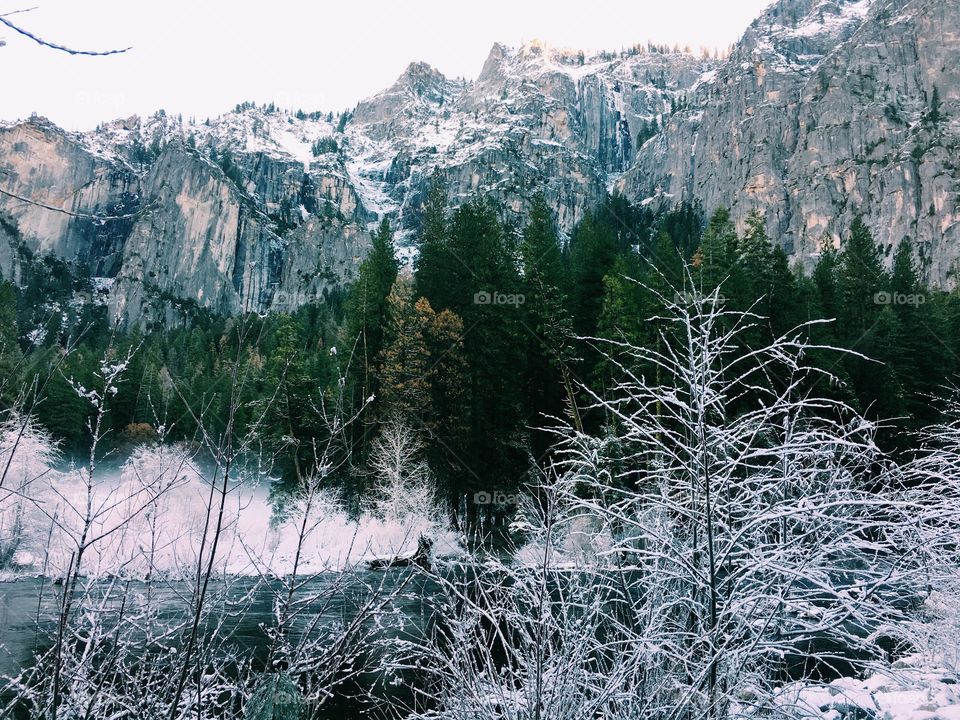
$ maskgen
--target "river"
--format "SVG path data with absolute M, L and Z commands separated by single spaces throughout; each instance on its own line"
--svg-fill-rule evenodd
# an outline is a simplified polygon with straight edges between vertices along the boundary
M 414 634 L 427 627 L 430 615 L 425 598 L 430 594 L 423 579 L 405 568 L 385 571 L 362 571 L 354 574 L 328 573 L 315 576 L 298 590 L 298 598 L 316 598 L 306 603 L 290 634 L 296 636 L 311 622 L 316 632 L 353 619 L 365 602 L 376 595 L 392 595 L 391 608 L 398 609 L 403 618 L 403 633 Z M 61 588 L 38 578 L 26 578 L 8 582 L 0 582 L 0 675 L 8 677 L 31 665 L 35 654 L 47 648 L 55 625 Z M 266 581 L 247 577 L 231 579 L 228 585 L 221 582 L 211 590 L 211 595 L 228 602 L 243 598 L 243 612 L 226 615 L 220 631 L 239 655 L 253 660 L 255 667 L 263 667 L 268 651 L 268 640 L 265 629 L 274 623 L 274 600 L 281 587 L 279 581 Z M 365 717 L 364 711 L 388 697 L 377 673 L 368 673 L 351 683 L 350 691 L 328 700 L 314 718 L 344 720 Z M 183 616 L 191 588 L 185 583 L 154 581 L 149 588 L 163 614 Z M 146 594 L 147 582 L 131 580 L 125 587 L 131 594 Z M 407 700 L 410 694 L 402 684 L 389 689 L 389 698 Z M 370 696 L 366 701 L 357 698 L 357 694 Z M 106 588 L 106 580 L 99 584 Z

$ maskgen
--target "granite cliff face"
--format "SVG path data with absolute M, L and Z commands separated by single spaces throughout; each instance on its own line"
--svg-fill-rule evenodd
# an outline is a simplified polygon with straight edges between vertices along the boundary
M 368 236 L 355 225 L 333 217 L 319 217 L 306 213 L 295 226 L 287 225 L 286 215 L 281 211 L 289 195 L 281 194 L 277 200 L 259 204 L 250 198 L 204 157 L 176 142 L 168 143 L 143 180 L 143 194 L 152 203 L 134 223 L 124 248 L 123 261 L 110 301 L 114 316 L 137 322 L 155 317 L 159 308 L 170 323 L 188 302 L 223 314 L 291 309 L 322 297 L 324 290 L 349 277 L 358 257 L 364 254 Z M 286 184 L 287 172 L 272 181 L 260 181 L 273 193 L 289 192 L 309 203 L 317 190 L 292 189 Z M 257 173 L 252 173 L 251 185 L 257 185 Z
M 130 168 L 103 161 L 92 155 L 73 137 L 47 122 L 39 120 L 0 129 L 0 217 L 0 271 L 5 277 L 18 280 L 22 261 L 31 257 L 49 254 L 75 262 L 95 276 L 113 276 L 119 271 L 125 241 L 132 224 L 132 217 L 107 223 L 98 220 L 96 216 L 130 216 L 140 208 L 139 177 Z M 28 204 L 14 196 L 28 198 L 42 204 Z M 59 208 L 67 212 L 55 212 L 41 205 Z
M 109 305 L 113 316 L 126 323 L 181 322 L 199 307 L 224 315 L 250 311 L 288 310 L 322 297 L 325 291 L 349 278 L 370 239 L 360 223 L 367 219 L 352 188 L 336 175 L 306 173 L 301 163 L 266 156 L 245 158 L 229 172 L 176 137 L 168 138 L 157 155 L 142 165 L 99 151 L 84 139 L 65 133 L 45 121 L 32 121 L 0 129 L 0 172 L 6 194 L 0 195 L 0 272 L 17 281 L 23 261 L 49 254 L 78 266 L 91 276 L 110 279 Z
M 640 148 L 634 165 L 616 184 L 629 198 L 674 201 L 698 197 L 708 211 L 720 205 L 729 206 L 740 223 L 753 208 L 767 218 L 768 229 L 803 265 L 812 265 L 824 240 L 837 245 L 856 214 L 863 214 L 878 241 L 888 252 L 910 237 L 930 281 L 952 287 L 960 248 L 960 176 L 957 165 L 960 129 L 960 4 L 957 0 L 792 0 L 775 3 L 746 32 L 725 65 L 699 83 L 688 107 L 671 118 L 663 132 Z
M 246 103 L 217 119 L 192 123 L 163 114 L 110 122 L 89 133 L 68 133 L 39 118 L 0 127 L 0 274 L 18 280 L 23 262 L 48 253 L 76 265 L 108 286 L 112 316 L 125 323 L 180 322 L 198 307 L 221 313 L 295 309 L 351 279 L 369 244 L 369 229 L 383 216 L 393 220 L 403 253 L 409 253 L 431 174 L 441 173 L 453 204 L 480 193 L 494 196 L 512 218 L 522 218 L 535 191 L 544 191 L 566 233 L 611 190 L 639 202 L 665 204 L 697 199 L 707 211 L 729 205 L 739 223 L 756 207 L 766 217 L 769 231 L 802 263 L 811 265 L 824 238 L 836 244 L 856 213 L 862 213 L 885 248 L 911 237 L 930 280 L 950 287 L 960 252 L 960 169 L 960 0 L 779 0 L 751 25 L 724 61 L 648 47 L 589 56 L 532 43 L 516 49 L 495 45 L 475 81 L 451 80 L 424 63 L 413 63 L 391 87 L 339 115 L 282 111 Z
M 535 191 L 541 189 L 556 210 L 560 227 L 567 232 L 607 193 L 611 184 L 632 162 L 638 137 L 645 126 L 662 121 L 701 74 L 712 66 L 711 62 L 680 53 L 637 52 L 602 54 L 589 57 L 532 43 L 516 49 L 495 45 L 475 82 L 450 81 L 421 63 L 412 64 L 392 88 L 359 104 L 343 138 L 354 159 L 349 167 L 362 186 L 381 191 L 366 204 L 396 217 L 403 231 L 416 229 L 420 204 L 434 168 L 441 171 L 451 200 L 455 203 L 479 193 L 495 196 L 513 214 L 523 216 Z
M 214 120 L 194 124 L 159 113 L 147 120 L 135 117 L 108 123 L 89 133 L 66 133 L 41 118 L 0 127 L 0 186 L 10 194 L 0 195 L 0 272 L 16 279 L 22 259 L 48 253 L 79 266 L 92 275 L 111 279 L 109 305 L 114 317 L 126 323 L 177 322 L 198 307 L 225 314 L 293 309 L 351 279 L 369 244 L 369 230 L 383 216 L 392 218 L 405 253 L 419 222 L 420 208 L 433 172 L 441 172 L 453 204 L 480 193 L 496 197 L 513 217 L 522 217 L 535 191 L 543 190 L 556 209 L 561 227 L 568 232 L 632 162 L 638 134 L 662 120 L 711 62 L 686 55 L 636 51 L 587 57 L 531 44 L 514 50 L 496 44 L 476 81 L 450 80 L 423 63 L 412 63 L 394 85 L 341 115 L 293 113 L 245 104 Z

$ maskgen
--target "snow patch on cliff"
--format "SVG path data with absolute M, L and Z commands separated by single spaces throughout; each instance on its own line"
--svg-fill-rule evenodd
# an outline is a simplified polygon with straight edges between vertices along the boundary
M 833 12 L 836 8 L 835 3 L 829 1 L 821 3 L 801 24 L 791 30 L 789 34 L 798 37 L 812 37 L 826 33 L 833 35 L 840 32 L 853 22 L 862 22 L 866 17 L 872 5 L 872 0 L 857 0 L 857 2 L 846 4 L 838 8 L 839 12 Z

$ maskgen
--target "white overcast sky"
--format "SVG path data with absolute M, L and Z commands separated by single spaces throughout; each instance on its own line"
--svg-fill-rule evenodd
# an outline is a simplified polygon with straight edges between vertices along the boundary
M 104 58 L 75 57 L 41 47 L 0 25 L 0 37 L 8 44 L 0 49 L 0 120 L 11 120 L 39 113 L 70 129 L 89 129 L 101 121 L 161 109 L 201 119 L 225 112 L 241 101 L 275 102 L 284 107 L 339 111 L 390 85 L 411 60 L 424 60 L 449 76 L 476 77 L 494 41 L 515 45 L 535 38 L 557 46 L 588 49 L 616 49 L 644 41 L 723 48 L 736 40 L 770 0 L 493 0 L 339 0 L 331 2 L 188 0 L 0 0 L 0 14 L 35 5 L 37 10 L 7 17 L 48 40 L 93 51 L 133 45 L 127 54 Z

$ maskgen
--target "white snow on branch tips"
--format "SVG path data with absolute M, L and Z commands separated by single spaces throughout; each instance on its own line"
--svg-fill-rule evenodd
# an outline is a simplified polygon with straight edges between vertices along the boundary
M 590 433 L 565 424 L 555 429 L 561 439 L 554 465 L 530 484 L 512 528 L 527 539 L 513 563 L 482 555 L 470 556 L 455 580 L 437 572 L 436 612 L 445 619 L 435 638 L 405 645 L 390 667 L 425 672 L 438 710 L 415 718 L 542 718 L 678 720 L 686 718 L 953 718 L 955 672 L 940 653 L 891 665 L 890 648 L 934 646 L 921 610 L 932 586 L 950 595 L 960 584 L 955 555 L 959 534 L 960 423 L 936 430 L 928 451 L 913 466 L 899 467 L 876 450 L 873 425 L 843 403 L 811 393 L 822 373 L 804 361 L 813 349 L 804 325 L 760 348 L 749 341 L 763 318 L 724 309 L 721 290 L 701 294 L 688 276 L 687 286 L 656 294 L 666 313 L 648 320 L 661 334 L 651 347 L 593 339 L 606 349 L 613 389 L 601 395 L 579 388 L 605 425 Z M 849 678 L 824 685 L 813 681 L 817 676 Z

